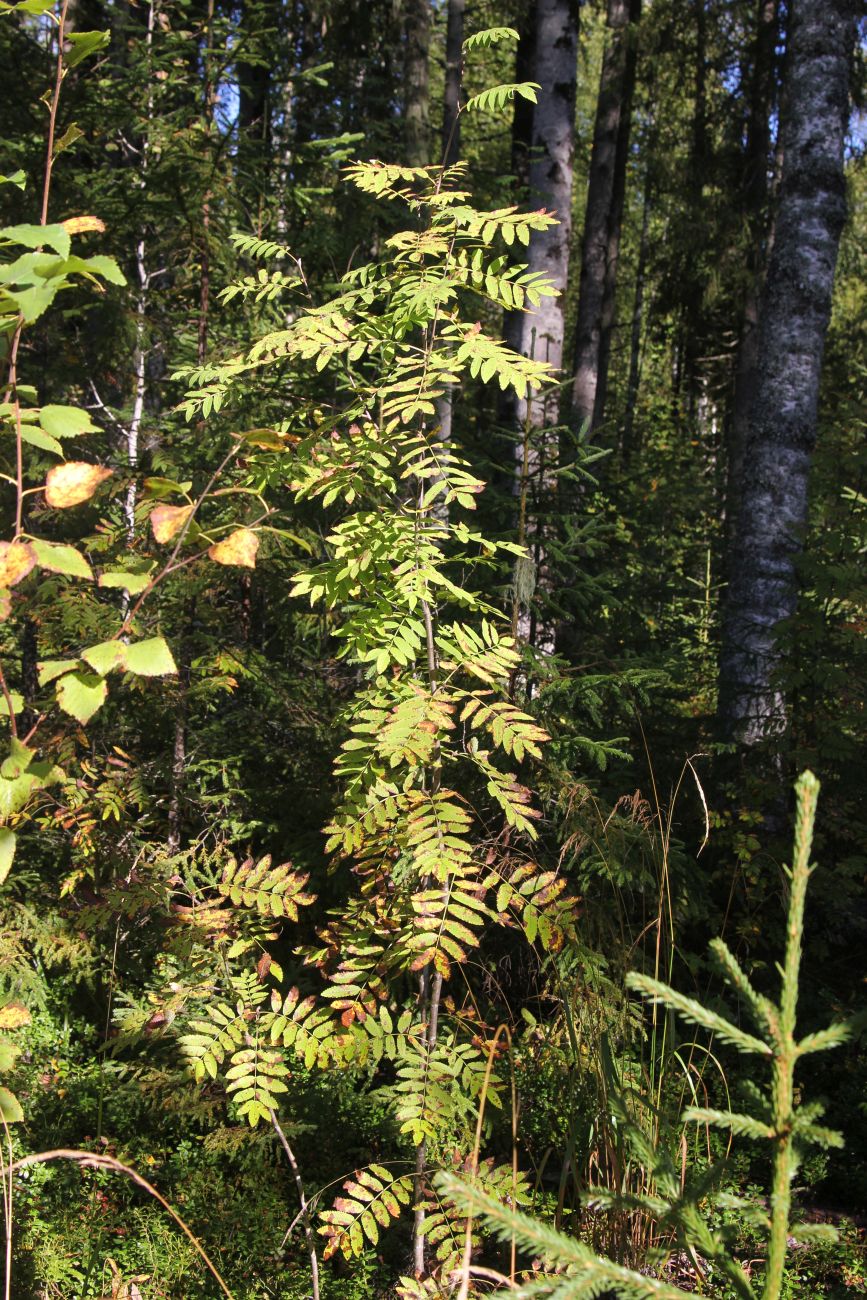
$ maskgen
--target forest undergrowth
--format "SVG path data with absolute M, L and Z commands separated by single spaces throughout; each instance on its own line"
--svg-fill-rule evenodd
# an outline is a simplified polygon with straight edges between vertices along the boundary
M 865 462 L 863 447 L 863 165 L 858 145 L 839 131 L 839 170 L 800 129 L 859 93 L 855 5 L 794 4 L 590 5 L 507 3 L 117 3 L 26 0 L 0 7 L 0 72 L 21 103 L 1 105 L 0 482 L 8 525 L 0 553 L 0 1035 L 5 1300 L 228 1296 L 241 1300 L 513 1297 L 806 1300 L 867 1294 L 864 1012 Z M 834 244 L 830 280 L 811 285 L 801 344 L 819 349 L 808 434 L 774 433 L 790 493 L 759 519 L 774 341 L 795 213 Z M 820 56 L 827 72 L 815 103 L 797 100 Z M 760 590 L 769 636 L 750 640 Z M 443 97 L 442 138 L 430 127 L 431 94 Z M 596 219 L 609 242 L 594 266 Z M 677 71 L 695 57 L 689 91 Z

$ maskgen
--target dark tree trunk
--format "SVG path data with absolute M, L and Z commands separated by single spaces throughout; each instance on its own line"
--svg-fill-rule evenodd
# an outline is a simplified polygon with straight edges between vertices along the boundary
M 404 146 L 406 161 L 410 166 L 427 166 L 430 160 L 429 96 L 430 0 L 405 0 L 404 22 L 405 27 L 404 78 Z
M 262 45 L 268 36 L 260 29 L 273 27 L 272 17 L 265 5 L 254 0 L 245 0 L 241 12 L 240 26 L 241 48 L 237 63 L 238 93 L 238 117 L 239 143 L 249 139 L 263 142 L 267 140 L 270 69 L 266 62 Z
M 648 169 L 645 175 L 642 211 L 642 221 L 630 333 L 630 350 L 626 402 L 623 427 L 622 456 L 624 464 L 628 464 L 631 458 L 640 449 L 640 438 L 636 433 L 635 414 L 640 385 L 642 340 L 645 309 L 645 287 L 649 246 L 649 232 L 651 208 L 651 181 Z
M 459 115 L 463 60 L 462 53 L 466 0 L 448 0 L 445 58 L 445 75 L 442 134 L 442 157 L 444 165 L 449 166 L 456 162 L 460 155 L 460 119 Z
M 787 704 L 776 678 L 780 662 L 776 626 L 794 613 L 796 601 L 796 565 L 807 515 L 808 476 L 815 441 L 820 376 L 839 241 L 845 217 L 843 149 L 849 106 L 848 87 L 856 28 L 854 0 L 796 0 L 791 13 L 788 99 L 783 131 L 784 155 L 773 248 L 760 301 L 755 371 L 745 429 L 741 476 L 727 564 L 729 577 L 720 665 L 719 717 L 724 737 L 748 746 L 783 733 L 787 724 Z
M 514 202 L 522 204 L 528 203 L 529 177 L 529 166 L 533 126 L 533 104 L 522 97 L 515 97 L 511 138 L 511 162 L 514 179 Z M 536 80 L 536 37 L 537 31 L 536 0 L 529 0 L 522 11 L 515 65 L 515 80 L 520 83 Z M 523 325 L 521 312 L 506 313 L 504 324 L 504 337 L 510 347 L 520 350 Z M 512 423 L 515 416 L 514 401 L 510 393 L 501 398 L 501 415 L 504 423 Z
M 529 201 L 534 206 L 543 205 L 556 214 L 559 223 L 542 232 L 532 232 L 526 258 L 530 271 L 544 274 L 557 288 L 559 297 L 542 299 L 540 305 L 514 320 L 512 342 L 518 351 L 550 364 L 556 376 L 563 369 L 564 303 L 568 281 L 572 208 L 574 123 L 577 68 L 577 10 L 573 0 L 535 0 L 535 80 L 539 83 L 538 100 L 534 107 L 528 173 Z M 545 501 L 552 491 L 558 450 L 558 436 L 543 431 L 559 421 L 559 399 L 557 390 L 518 405 L 514 415 L 525 428 L 525 445 L 518 450 L 518 497 L 526 501 L 529 493 L 531 515 L 535 520 L 533 548 L 538 584 L 543 590 L 548 580 L 544 526 L 540 523 Z M 553 628 L 543 625 L 534 614 L 520 623 L 523 635 L 543 650 L 553 650 Z
M 741 334 L 738 350 L 732 408 L 727 438 L 728 476 L 726 492 L 726 517 L 729 530 L 737 513 L 736 494 L 742 479 L 742 458 L 757 363 L 759 302 L 768 253 L 768 210 L 771 139 L 771 115 L 776 99 L 776 45 L 778 33 L 778 0 L 759 0 L 753 62 L 750 81 L 749 112 L 742 187 L 742 201 L 748 232 L 747 261 L 747 280 L 743 302 Z
M 445 167 L 453 165 L 460 157 L 461 138 L 460 123 L 460 98 L 462 85 L 464 24 L 466 0 L 449 0 L 447 15 L 445 82 L 444 86 L 442 140 L 442 160 Z M 437 403 L 437 414 L 440 425 L 439 436 L 446 450 L 451 443 L 453 423 L 453 391 L 450 385 Z M 440 503 L 439 512 L 442 517 L 447 514 L 447 508 Z
M 607 21 L 610 30 L 603 58 L 590 167 L 584 225 L 572 395 L 574 423 L 594 429 L 602 419 L 607 391 L 607 376 L 615 314 L 616 281 L 637 56 L 637 32 L 641 10 L 641 0 L 608 0 Z

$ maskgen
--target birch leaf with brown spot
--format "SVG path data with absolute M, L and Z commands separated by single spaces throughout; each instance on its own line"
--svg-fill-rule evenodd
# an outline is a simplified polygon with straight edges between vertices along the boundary
M 94 215 L 84 215 L 66 219 L 62 224 L 69 235 L 95 232 L 104 233 L 106 228 L 104 222 Z
M 150 514 L 151 527 L 156 541 L 162 544 L 168 543 L 178 534 L 191 515 L 193 510 L 191 505 L 183 506 L 158 506 Z
M 50 469 L 46 477 L 45 497 L 48 505 L 54 508 L 69 508 L 82 503 L 90 498 L 104 480 L 111 476 L 112 470 L 100 466 L 84 462 L 70 461 Z
M 14 586 L 26 576 L 33 568 L 36 562 L 36 557 L 32 548 L 27 542 L 14 541 L 10 543 L 0 541 L 0 587 L 8 588 Z
M 235 531 L 222 541 L 216 543 L 209 548 L 208 554 L 211 559 L 220 565 L 254 568 L 259 544 L 258 536 L 250 529 L 242 528 Z

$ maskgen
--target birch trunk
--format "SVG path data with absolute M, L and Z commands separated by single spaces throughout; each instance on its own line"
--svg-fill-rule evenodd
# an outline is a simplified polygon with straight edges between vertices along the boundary
M 730 538 L 727 571 L 730 576 L 721 647 L 719 713 L 723 736 L 748 746 L 784 733 L 788 721 L 786 701 L 776 678 L 780 660 L 776 629 L 780 621 L 793 615 L 796 603 L 796 564 L 807 516 L 808 477 L 815 440 L 820 377 L 838 247 L 845 216 L 844 140 L 849 108 L 848 86 L 856 29 L 854 0 L 798 0 L 791 12 L 788 108 L 783 127 L 783 166 L 773 248 L 760 302 L 755 373 L 746 423 L 737 512 Z
M 637 54 L 637 32 L 641 11 L 641 0 L 608 0 L 607 23 L 610 30 L 603 58 L 593 140 L 585 216 L 572 393 L 573 415 L 578 427 L 596 428 L 604 411 L 616 289 L 616 278 L 622 220 Z

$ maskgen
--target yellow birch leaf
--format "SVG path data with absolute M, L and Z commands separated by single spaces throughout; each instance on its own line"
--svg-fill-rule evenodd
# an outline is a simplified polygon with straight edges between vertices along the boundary
M 9 1002 L 0 1009 L 0 1030 L 9 1030 L 21 1027 L 30 1023 L 31 1017 L 27 1008 L 19 1002 Z
M 104 222 L 94 215 L 84 215 L 67 219 L 61 223 L 69 235 L 95 232 L 102 233 L 106 230 Z
M 240 528 L 221 541 L 211 546 L 208 551 L 209 558 L 221 565 L 255 568 L 259 542 L 258 536 L 252 530 Z
M 163 544 L 172 540 L 182 528 L 192 513 L 193 507 L 188 505 L 185 506 L 158 506 L 150 514 L 151 527 L 156 541 Z
M 45 497 L 48 505 L 54 508 L 69 508 L 88 500 L 104 480 L 111 476 L 112 470 L 85 462 L 70 461 L 51 468 L 46 477 Z
M 27 543 L 19 541 L 14 541 L 10 543 L 0 541 L 0 587 L 12 587 L 24 578 L 33 568 L 36 562 L 36 557 L 31 546 Z

